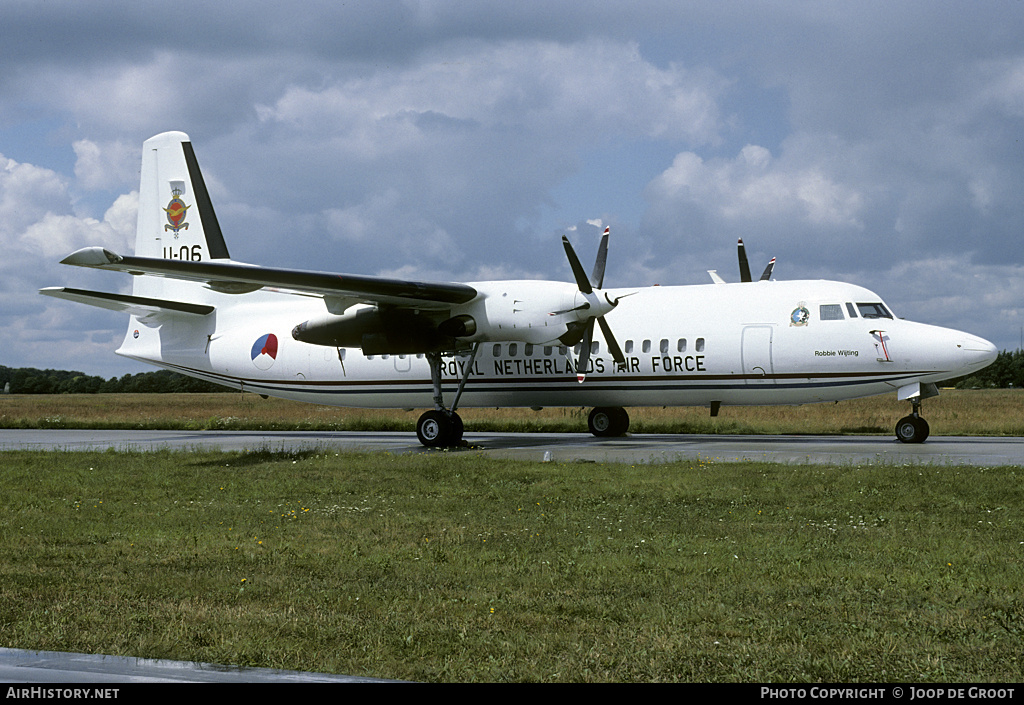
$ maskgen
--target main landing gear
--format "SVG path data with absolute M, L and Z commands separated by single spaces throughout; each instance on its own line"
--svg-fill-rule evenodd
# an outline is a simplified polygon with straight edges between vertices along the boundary
M 588 419 L 588 429 L 594 435 L 600 437 L 612 437 L 625 435 L 629 427 L 630 420 L 627 412 L 622 407 L 596 407 L 590 413 Z
M 466 384 L 480 344 L 475 344 L 450 409 L 444 407 L 441 383 L 441 367 L 442 357 L 440 353 L 430 353 L 426 355 L 430 368 L 435 408 L 422 414 L 417 423 L 417 436 L 422 445 L 429 447 L 452 447 L 461 445 L 463 441 L 464 426 L 461 418 L 455 411 Z M 630 422 L 628 414 L 622 407 L 596 407 L 590 413 L 588 419 L 588 428 L 593 435 L 600 437 L 612 437 L 626 435 Z
M 441 383 L 441 367 L 442 357 L 440 353 L 427 353 L 426 355 L 430 368 L 435 409 L 423 413 L 417 422 L 417 436 L 422 445 L 429 447 L 451 447 L 461 445 L 464 431 L 463 421 L 455 411 L 466 384 L 479 347 L 479 342 L 474 346 L 450 409 L 444 407 Z
M 417 436 L 422 445 L 429 447 L 449 447 L 461 445 L 464 429 L 462 418 L 453 411 L 442 409 L 436 409 L 425 412 L 419 419 L 417 423 Z

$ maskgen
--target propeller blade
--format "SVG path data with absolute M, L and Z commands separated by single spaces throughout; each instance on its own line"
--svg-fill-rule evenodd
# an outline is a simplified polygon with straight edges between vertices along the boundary
M 609 238 L 610 236 L 610 227 L 606 227 L 599 245 L 598 253 L 592 275 L 590 279 L 594 288 L 602 289 L 607 259 Z
M 597 318 L 598 323 L 600 326 L 604 337 L 608 345 L 610 353 L 617 364 L 625 366 L 626 362 L 624 355 L 603 315 Z
M 776 258 L 773 257 L 768 264 L 766 268 L 762 274 L 760 278 L 761 281 L 766 281 L 770 280 L 776 261 Z
M 741 282 L 752 282 L 748 260 L 742 239 L 739 239 L 737 248 L 738 250 L 738 254 Z
M 552 316 L 556 316 L 579 311 L 583 310 L 587 310 L 591 308 L 590 302 L 585 302 L 580 305 L 573 308 L 567 309 L 551 312 L 547 315 Z
M 593 292 L 593 288 L 582 266 L 567 237 L 563 235 L 562 237 L 563 245 L 578 287 L 581 292 L 585 294 L 589 294 Z
M 579 358 L 577 362 L 577 379 L 579 383 L 583 383 L 585 379 L 591 353 L 593 335 L 594 319 L 592 316 L 588 321 L 581 345 L 581 350 Z
M 563 245 L 579 290 L 584 295 L 593 294 L 595 288 L 599 290 L 603 287 L 611 228 L 606 227 L 600 243 L 592 275 L 588 278 L 574 250 L 566 236 L 562 236 Z M 583 327 L 580 353 L 576 363 L 577 379 L 580 384 L 585 381 L 591 355 L 595 319 L 600 326 L 604 337 L 609 347 L 609 351 L 617 364 L 624 365 L 626 361 L 624 355 L 603 315 L 588 317 Z M 559 339 L 567 344 L 570 339 L 580 333 L 570 323 L 569 330 Z M 550 315 L 556 315 L 589 309 L 590 303 L 585 303 L 580 306 L 568 310 L 555 312 Z M 617 306 L 622 296 L 612 299 L 605 293 L 605 300 L 613 307 Z

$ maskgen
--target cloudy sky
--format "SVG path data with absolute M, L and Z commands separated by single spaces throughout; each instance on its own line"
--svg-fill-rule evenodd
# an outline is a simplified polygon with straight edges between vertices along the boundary
M 0 7 L 0 310 L 0 365 L 77 369 L 107 377 L 146 369 L 114 355 L 127 323 L 122 315 L 37 295 L 49 284 L 128 291 L 128 277 L 57 265 L 61 257 L 86 244 L 129 252 L 134 238 L 141 142 L 156 133 L 178 129 L 191 135 L 234 259 L 274 266 L 455 281 L 503 278 L 571 279 L 559 238 L 568 233 L 585 263 L 592 259 L 603 224 L 613 227 L 606 286 L 708 283 L 707 268 L 736 281 L 735 241 L 743 236 L 755 271 L 776 255 L 776 279 L 825 278 L 856 282 L 876 291 L 900 316 L 975 332 L 1010 350 L 1019 346 L 1024 326 L 1024 6 L 1021 0 L 841 2 L 775 0 L 771 2 L 463 1 L 188 2 L 7 0 Z

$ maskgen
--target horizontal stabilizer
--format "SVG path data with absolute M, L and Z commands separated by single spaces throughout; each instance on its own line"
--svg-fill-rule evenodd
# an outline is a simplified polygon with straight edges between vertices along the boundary
M 98 292 L 65 287 L 49 287 L 40 290 L 39 294 L 69 300 L 111 310 L 126 312 L 139 317 L 143 317 L 162 312 L 170 312 L 197 315 L 206 315 L 214 311 L 213 306 L 102 292 Z
M 99 247 L 89 247 L 77 251 L 62 260 L 63 264 L 90 267 L 205 283 L 210 289 L 224 293 L 244 293 L 267 287 L 302 293 L 346 298 L 366 303 L 428 308 L 468 302 L 478 294 L 475 288 L 462 283 L 431 283 L 366 276 L 261 267 L 232 261 L 189 261 L 119 255 Z

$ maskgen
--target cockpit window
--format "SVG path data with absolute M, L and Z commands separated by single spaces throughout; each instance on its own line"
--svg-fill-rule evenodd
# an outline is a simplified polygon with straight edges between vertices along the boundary
M 820 307 L 820 319 L 824 321 L 827 320 L 844 320 L 841 304 L 822 304 Z
M 884 318 L 893 319 L 892 315 L 882 303 L 858 303 L 857 306 L 861 316 L 866 319 L 873 319 Z

